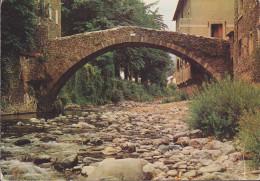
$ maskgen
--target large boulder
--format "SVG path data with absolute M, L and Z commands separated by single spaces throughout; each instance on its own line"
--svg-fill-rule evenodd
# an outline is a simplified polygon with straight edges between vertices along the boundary
M 135 159 L 131 158 L 125 159 L 119 159 L 117 160 L 113 158 L 109 158 L 104 160 L 98 164 L 98 165 L 94 170 L 90 172 L 87 178 L 87 180 L 106 180 L 110 178 L 113 178 L 121 180 L 143 180 L 145 179 L 145 175 L 143 171 L 143 168 L 148 162 L 143 159 Z

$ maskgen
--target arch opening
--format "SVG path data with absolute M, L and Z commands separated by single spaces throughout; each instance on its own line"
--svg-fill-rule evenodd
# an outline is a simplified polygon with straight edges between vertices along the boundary
M 70 78 L 73 75 L 83 66 L 90 61 L 110 51 L 111 51 L 122 48 L 129 47 L 142 47 L 158 49 L 175 55 L 190 63 L 190 64 L 198 69 L 206 75 L 210 77 L 214 76 L 195 60 L 188 56 L 189 55 L 184 54 L 180 51 L 175 50 L 171 48 L 160 45 L 151 44 L 151 43 L 131 42 L 124 42 L 126 43 L 121 43 L 110 46 L 97 51 L 82 59 L 75 64 L 62 75 L 59 79 L 54 85 L 52 89 L 51 89 L 49 93 L 50 97 L 53 96 L 54 101 L 62 88 L 65 84 Z

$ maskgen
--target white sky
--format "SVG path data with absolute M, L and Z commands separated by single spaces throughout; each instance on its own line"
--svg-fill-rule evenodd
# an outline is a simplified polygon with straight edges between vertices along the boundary
M 172 21 L 175 11 L 178 1 L 179 0 L 157 0 L 160 2 L 154 7 L 155 9 L 159 7 L 159 14 L 163 15 L 164 21 L 168 26 L 169 30 L 175 31 L 175 23 L 176 22 Z M 148 4 L 158 1 L 156 0 L 143 0 L 144 3 Z

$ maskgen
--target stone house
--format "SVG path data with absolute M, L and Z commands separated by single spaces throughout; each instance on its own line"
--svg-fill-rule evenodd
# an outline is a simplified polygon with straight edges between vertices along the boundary
M 231 47 L 231 58 L 233 63 L 234 73 L 240 79 L 258 82 L 260 81 L 260 69 L 259 56 L 257 59 L 255 56 L 257 48 L 259 52 L 260 30 L 260 9 L 259 0 L 235 0 L 235 16 L 234 23 L 235 27 L 233 31 L 229 34 Z
M 200 36 L 221 38 L 226 40 L 229 39 L 228 34 L 234 30 L 234 0 L 179 0 L 173 19 L 173 21 L 176 21 L 176 31 L 182 33 L 192 34 Z M 175 73 L 173 75 L 176 81 L 175 82 L 179 88 L 183 88 L 191 94 L 194 88 L 201 84 L 205 78 L 205 73 L 199 71 L 196 67 L 191 65 L 187 62 L 181 59 L 182 58 L 177 58 L 176 69 Z

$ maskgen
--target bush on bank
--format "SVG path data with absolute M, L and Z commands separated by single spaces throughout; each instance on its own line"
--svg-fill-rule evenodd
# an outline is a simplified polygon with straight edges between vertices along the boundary
M 238 137 L 241 143 L 241 146 L 244 147 L 245 151 L 248 152 L 251 158 L 250 163 L 253 167 L 258 168 L 259 168 L 260 164 L 260 110 L 258 109 L 254 112 L 250 111 L 245 113 L 240 119 L 239 122 L 239 126 L 238 131 L 239 129 Z
M 198 128 L 202 130 L 207 135 L 212 135 L 217 137 L 220 139 L 226 138 L 230 139 L 234 137 L 238 131 L 239 121 L 244 114 L 250 110 L 251 110 L 253 114 L 260 108 L 260 91 L 257 87 L 251 86 L 249 82 L 244 82 L 236 80 L 232 81 L 230 77 L 229 77 L 224 80 L 212 82 L 203 84 L 202 89 L 203 91 L 199 93 L 191 99 L 190 108 L 190 117 L 187 121 L 191 128 Z

